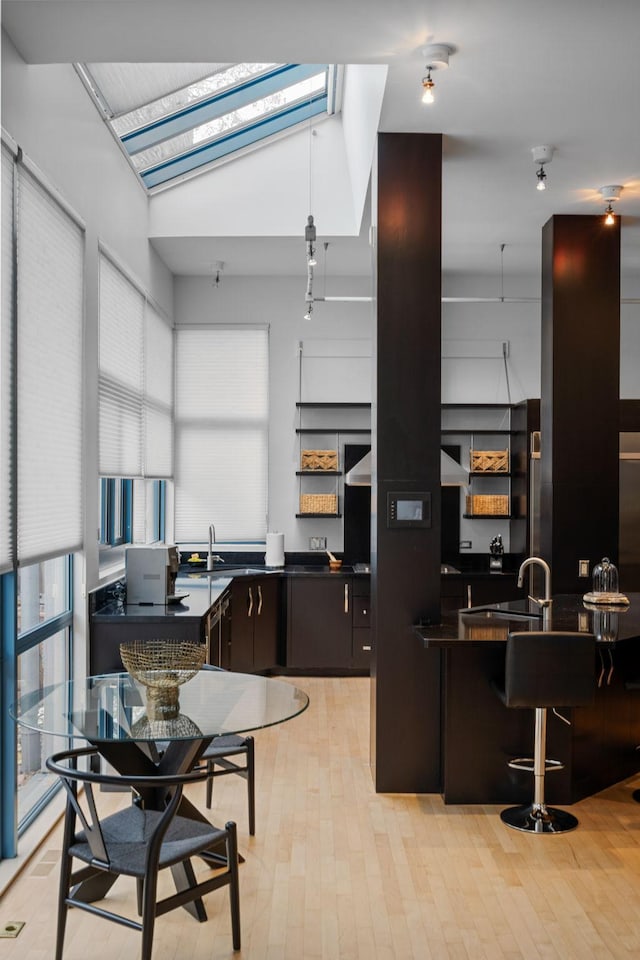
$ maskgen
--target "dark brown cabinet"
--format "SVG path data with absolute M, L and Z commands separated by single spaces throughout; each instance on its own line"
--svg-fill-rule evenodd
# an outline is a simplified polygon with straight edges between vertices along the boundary
M 271 670 L 277 665 L 278 632 L 279 620 L 279 578 L 239 578 L 233 582 L 232 587 L 230 640 L 228 646 L 228 662 L 222 665 L 236 672 L 259 672 Z
M 310 669 L 329 673 L 368 669 L 370 656 L 370 610 L 368 581 L 346 576 L 324 577 L 295 577 L 288 581 L 287 667 L 294 669 Z
M 353 578 L 353 619 L 352 648 L 352 665 L 358 669 L 368 670 L 370 666 L 372 645 L 370 580 L 362 578 Z
M 441 610 L 443 614 L 454 612 L 462 608 L 519 599 L 526 596 L 523 590 L 517 587 L 515 574 L 496 574 L 483 576 L 445 575 L 441 577 Z

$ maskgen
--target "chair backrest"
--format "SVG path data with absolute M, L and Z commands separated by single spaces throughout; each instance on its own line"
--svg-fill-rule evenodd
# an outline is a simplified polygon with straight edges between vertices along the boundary
M 505 704 L 510 707 L 563 707 L 585 705 L 593 701 L 596 689 L 595 668 L 595 637 L 591 634 L 554 631 L 540 632 L 513 632 L 508 635 L 505 665 Z

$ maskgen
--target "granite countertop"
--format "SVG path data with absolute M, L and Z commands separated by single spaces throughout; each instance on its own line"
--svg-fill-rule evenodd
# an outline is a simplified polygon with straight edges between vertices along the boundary
M 279 568 L 270 568 L 256 564 L 238 566 L 228 563 L 208 572 L 201 567 L 181 566 L 175 585 L 176 595 L 185 594 L 184 600 L 166 605 L 146 605 L 120 604 L 115 601 L 108 602 L 93 614 L 93 619 L 106 622 L 132 618 L 140 622 L 159 622 L 167 619 L 198 620 L 205 616 L 211 606 L 219 600 L 235 579 L 256 576 L 290 577 L 295 576 L 332 577 L 350 576 L 369 577 L 368 573 L 356 570 L 347 564 L 336 571 L 331 571 L 328 565 L 314 565 L 294 564 Z
M 599 642 L 609 644 L 630 640 L 640 640 L 640 593 L 627 594 L 631 604 L 627 608 L 595 607 L 583 603 L 582 594 L 554 595 L 551 622 L 548 627 L 543 627 L 541 612 L 530 600 L 520 600 L 461 609 L 454 614 L 444 616 L 441 624 L 418 623 L 414 627 L 414 631 L 425 647 L 429 648 L 485 645 L 489 643 L 504 643 L 511 631 L 537 631 L 544 630 L 590 632 L 595 634 Z

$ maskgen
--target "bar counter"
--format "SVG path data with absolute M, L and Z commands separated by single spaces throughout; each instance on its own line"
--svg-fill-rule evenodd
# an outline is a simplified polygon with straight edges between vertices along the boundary
M 628 682 L 640 680 L 640 594 L 627 594 L 631 604 L 625 608 L 594 607 L 583 602 L 582 595 L 554 595 L 550 623 L 544 626 L 540 608 L 526 600 L 472 607 L 444 617 L 441 624 L 418 623 L 413 630 L 427 657 L 440 656 L 441 670 L 440 783 L 445 803 L 482 803 L 517 804 L 529 802 L 533 790 L 531 774 L 509 768 L 506 763 L 514 757 L 533 756 L 534 710 L 506 708 L 493 691 L 491 682 L 503 678 L 506 640 L 509 632 L 551 630 L 595 633 L 597 643 L 594 670 L 595 701 L 588 707 L 558 709 L 572 724 L 566 725 L 549 710 L 547 734 L 547 756 L 563 761 L 565 768 L 546 777 L 547 802 L 568 805 L 640 772 L 640 690 L 628 689 Z M 563 656 L 560 641 L 557 656 Z

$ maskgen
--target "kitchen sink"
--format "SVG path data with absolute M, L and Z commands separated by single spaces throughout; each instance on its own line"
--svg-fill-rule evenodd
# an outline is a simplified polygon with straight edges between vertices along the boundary
M 234 577 L 243 576 L 250 576 L 263 575 L 280 572 L 280 570 L 275 568 L 255 567 L 238 567 L 223 565 L 225 566 L 218 567 L 211 571 L 203 571 L 214 577 L 223 577 L 230 576 Z
M 494 606 L 488 606 L 484 607 L 479 607 L 469 608 L 463 611 L 464 615 L 478 615 L 493 619 L 526 620 L 541 621 L 543 616 L 542 613 L 509 610 L 498 608 Z

